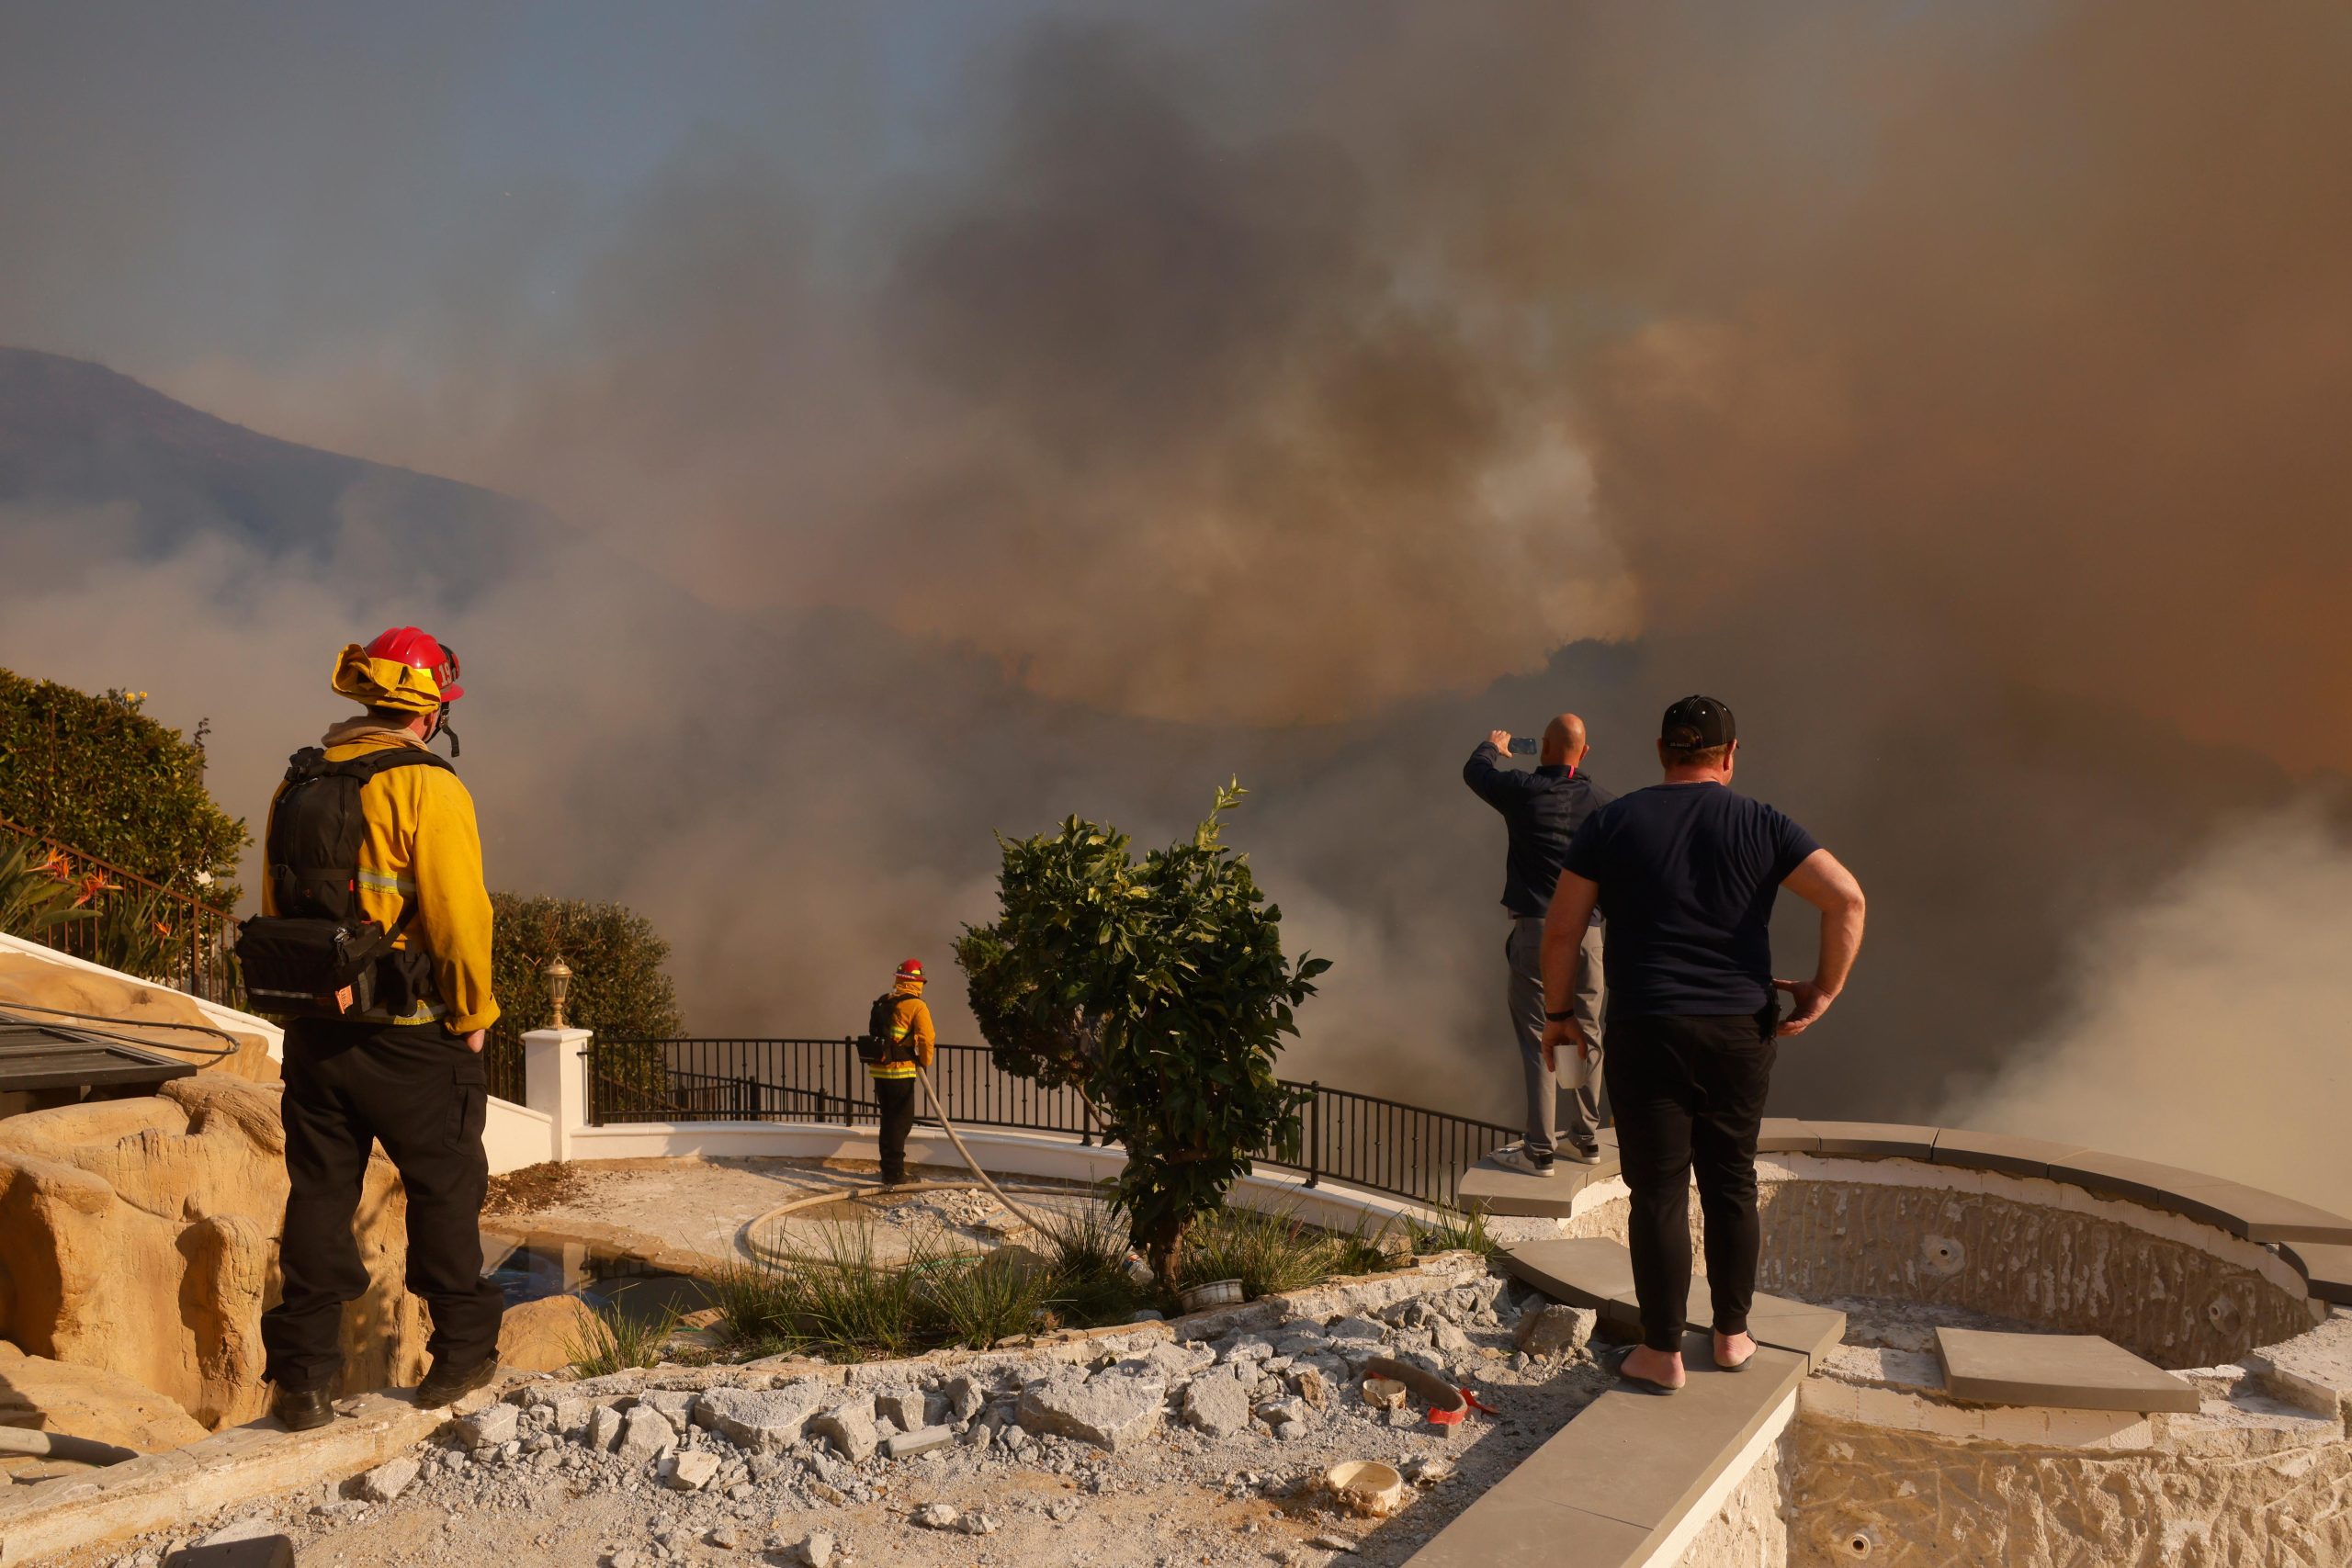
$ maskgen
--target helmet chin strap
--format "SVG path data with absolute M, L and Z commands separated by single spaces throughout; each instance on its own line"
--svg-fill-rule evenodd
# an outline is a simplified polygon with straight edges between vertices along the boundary
M 447 735 L 450 741 L 450 755 L 454 760 L 460 755 L 459 739 L 448 721 L 448 705 L 445 704 L 437 710 L 434 730 L 425 737 L 428 745 L 436 735 Z

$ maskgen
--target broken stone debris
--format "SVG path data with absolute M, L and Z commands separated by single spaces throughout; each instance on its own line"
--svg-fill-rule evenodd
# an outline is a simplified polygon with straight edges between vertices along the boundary
M 646 1462 L 674 1449 L 677 1442 L 677 1432 L 666 1416 L 651 1405 L 639 1404 L 628 1411 L 622 1421 L 616 1453 L 626 1462 Z
M 673 1490 L 686 1492 L 699 1491 L 709 1484 L 720 1472 L 720 1461 L 717 1456 L 706 1450 L 687 1450 L 674 1455 L 663 1464 L 662 1482 Z
M 876 1453 L 879 1440 L 873 1420 L 873 1400 L 869 1397 L 842 1403 L 813 1417 L 808 1423 L 808 1431 L 831 1442 L 841 1456 L 854 1463 L 861 1462 Z
M 1155 1377 L 1113 1372 L 1089 1378 L 1076 1373 L 1058 1374 L 1030 1385 L 1023 1393 L 1018 1411 L 1019 1427 L 1034 1433 L 1064 1437 L 1113 1451 L 1145 1436 L 1159 1425 L 1168 1392 L 1168 1383 Z
M 388 1503 L 399 1496 L 417 1477 L 421 1470 L 420 1461 L 402 1454 L 366 1472 L 359 1477 L 355 1488 L 357 1495 L 368 1502 Z
M 681 1499 L 656 1506 L 687 1510 L 676 1527 L 607 1544 L 607 1553 L 633 1548 L 648 1568 L 665 1568 L 709 1544 L 762 1508 L 829 1506 L 882 1501 L 897 1486 L 886 1466 L 938 1463 L 958 1438 L 970 1446 L 936 1474 L 944 1481 L 999 1456 L 1074 1479 L 1080 1493 L 1121 1490 L 1102 1458 L 1172 1431 L 1173 1458 L 1251 1430 L 1294 1437 L 1382 1418 L 1358 1403 L 1352 1363 L 1378 1353 L 1442 1367 L 1463 1359 L 1441 1327 L 1451 1324 L 1486 1366 L 1498 1359 L 1505 1331 L 1495 1294 L 1451 1292 L 1421 1298 L 1371 1297 L 1382 1310 L 1338 1318 L 1275 1321 L 1261 1313 L 1206 1342 L 1108 1343 L 1084 1364 L 1062 1359 L 1072 1352 L 999 1351 L 953 1371 L 910 1362 L 798 1377 L 743 1368 L 533 1383 L 493 1405 L 459 1414 L 396 1494 L 413 1499 L 420 1474 L 432 1482 L 427 1495 L 469 1510 L 561 1483 Z M 325 1516 L 350 1517 L 368 1503 L 357 1481 L 320 1506 Z M 808 1534 L 796 1530 L 767 1542 L 775 1561 L 806 1561 Z M 985 1534 L 997 1527 L 989 1514 L 957 1512 L 943 1529 Z M 1080 1517 L 1077 1498 L 1030 1505 L 1057 1525 Z M 1268 1479 L 1248 1495 L 1287 1495 L 1303 1472 Z M 1408 1450 L 1370 1448 L 1403 1469 Z M 1418 1406 L 1394 1417 L 1400 1428 L 1419 1425 Z M 828 1563 L 845 1561 L 838 1540 L 819 1556 Z M 1413 1470 L 1413 1479 L 1431 1486 L 1444 1474 Z
M 1586 1348 L 1599 1322 L 1594 1310 L 1553 1303 L 1521 1317 L 1513 1337 L 1519 1349 L 1532 1356 L 1550 1358 Z

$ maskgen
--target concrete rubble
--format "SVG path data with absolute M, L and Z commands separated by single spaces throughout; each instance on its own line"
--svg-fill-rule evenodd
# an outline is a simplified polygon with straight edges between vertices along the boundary
M 550 1495 L 630 1500 L 641 1530 L 605 1543 L 596 1561 L 653 1568 L 685 1561 L 718 1536 L 764 1547 L 771 1560 L 825 1568 L 850 1556 L 837 1531 L 786 1529 L 786 1515 L 858 1510 L 918 1487 L 899 1518 L 933 1530 L 988 1536 L 1007 1527 L 991 1488 L 956 1506 L 932 1490 L 950 1478 L 1015 1465 L 1078 1483 L 1080 1495 L 1016 1505 L 1056 1527 L 1082 1522 L 1084 1494 L 1129 1490 L 1173 1472 L 1218 1488 L 1216 1450 L 1238 1442 L 1268 1458 L 1296 1450 L 1300 1474 L 1279 1479 L 1260 1473 L 1256 1490 L 1306 1483 L 1309 1437 L 1408 1468 L 1435 1437 L 1415 1409 L 1397 1426 L 1354 1396 L 1363 1361 L 1377 1354 L 1416 1361 L 1457 1382 L 1504 1380 L 1521 1301 L 1471 1260 L 1414 1280 L 1374 1280 L 1322 1314 L 1248 1309 L 1026 1349 L 948 1354 L 886 1366 L 674 1369 L 589 1381 L 536 1380 L 445 1426 L 435 1438 L 339 1484 L 298 1513 L 295 1522 L 329 1532 L 386 1507 L 431 1506 L 464 1519 L 467 1543 L 491 1548 L 492 1521 Z M 864 1562 L 889 1562 L 891 1551 L 870 1538 L 856 1543 Z

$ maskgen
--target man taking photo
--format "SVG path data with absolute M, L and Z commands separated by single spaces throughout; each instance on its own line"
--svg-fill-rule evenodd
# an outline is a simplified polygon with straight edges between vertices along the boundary
M 1524 1141 L 1498 1149 L 1491 1158 L 1509 1168 L 1540 1177 L 1552 1177 L 1557 1156 L 1588 1165 L 1599 1158 L 1600 1076 L 1597 1062 L 1570 1097 L 1569 1122 L 1563 1139 L 1556 1125 L 1559 1097 L 1555 1069 L 1542 1048 L 1548 994 L 1565 998 L 1557 1005 L 1576 1017 L 1588 1039 L 1600 1042 L 1602 1003 L 1602 927 L 1596 913 L 1579 935 L 1585 960 L 1574 989 L 1546 992 L 1541 967 L 1544 919 L 1570 840 L 1589 814 L 1611 799 L 1581 769 L 1588 749 L 1585 723 L 1572 712 L 1552 718 L 1541 739 L 1537 768 L 1524 773 L 1507 765 L 1511 739 L 1508 731 L 1495 730 L 1476 748 L 1463 770 L 1465 784 L 1505 818 L 1508 833 L 1507 873 L 1502 902 L 1512 921 L 1505 947 L 1509 976 L 1507 1001 L 1521 1059 L 1526 1101 Z
M 1643 1337 L 1618 1362 L 1620 1378 L 1650 1393 L 1671 1393 L 1686 1382 L 1681 1350 L 1691 1264 L 1687 1200 L 1694 1167 L 1700 1192 L 1713 1320 L 1713 1360 L 1722 1371 L 1741 1371 L 1756 1350 L 1747 1330 L 1760 1247 L 1754 1156 L 1778 1040 L 1803 1032 L 1823 1016 L 1844 987 L 1862 939 L 1866 902 L 1854 876 L 1800 826 L 1771 807 L 1730 790 L 1739 740 L 1732 711 L 1716 700 L 1693 694 L 1666 711 L 1657 747 L 1665 782 L 1627 795 L 1591 815 L 1571 846 L 1550 908 L 1542 953 L 1548 995 L 1566 995 L 1578 981 L 1585 924 L 1597 907 L 1607 918 L 1609 1005 L 1606 1075 L 1630 1202 L 1629 1244 Z M 1782 886 L 1820 910 L 1819 963 L 1809 981 L 1772 978 L 1768 919 Z M 1543 1044 L 1548 1057 L 1565 1044 L 1589 1053 L 1593 1043 L 1569 1010 L 1551 1010 Z M 1775 987 L 1794 997 L 1794 1010 L 1780 1020 Z

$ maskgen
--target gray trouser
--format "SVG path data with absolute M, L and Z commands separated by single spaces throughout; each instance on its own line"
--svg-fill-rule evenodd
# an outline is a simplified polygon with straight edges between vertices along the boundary
M 1522 1055 L 1527 1105 L 1525 1147 L 1537 1157 L 1553 1155 L 1557 1144 L 1558 1086 L 1555 1073 L 1544 1065 L 1541 1043 L 1547 1020 L 1540 958 L 1544 919 L 1514 916 L 1506 946 L 1510 973 L 1508 1004 Z M 1577 991 L 1569 1006 L 1575 1021 L 1595 1053 L 1592 1071 L 1586 1083 L 1569 1097 L 1568 1141 L 1584 1147 L 1593 1145 L 1600 1127 L 1600 1059 L 1603 1008 L 1603 927 L 1589 926 L 1581 942 L 1581 968 Z

